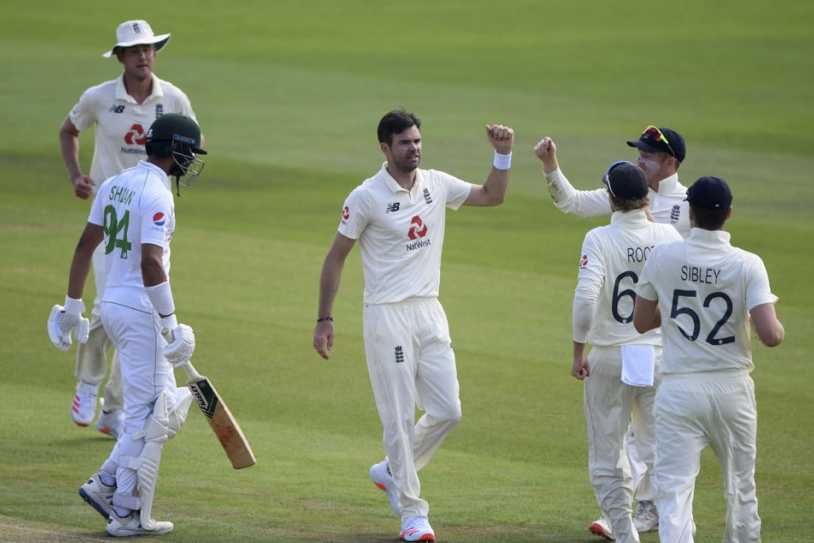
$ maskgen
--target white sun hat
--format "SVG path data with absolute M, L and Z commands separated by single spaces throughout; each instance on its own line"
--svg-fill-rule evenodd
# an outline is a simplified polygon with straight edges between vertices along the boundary
M 103 54 L 103 57 L 108 58 L 115 55 L 118 50 L 124 48 L 137 45 L 154 44 L 157 52 L 169 41 L 171 34 L 162 34 L 156 36 L 148 23 L 143 20 L 130 20 L 119 25 L 116 31 L 117 42 L 110 51 Z

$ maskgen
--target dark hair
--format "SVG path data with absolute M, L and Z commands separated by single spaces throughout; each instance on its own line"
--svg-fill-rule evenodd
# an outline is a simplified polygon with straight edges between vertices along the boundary
M 694 222 L 694 226 L 706 230 L 721 230 L 726 222 L 728 213 L 730 208 L 722 209 L 707 209 L 694 206 L 690 206 L 693 212 Z
M 392 144 L 392 139 L 394 134 L 398 134 L 415 125 L 419 130 L 421 126 L 421 121 L 412 113 L 402 110 L 393 110 L 384 115 L 380 121 L 377 129 L 378 141 L 382 143 Z

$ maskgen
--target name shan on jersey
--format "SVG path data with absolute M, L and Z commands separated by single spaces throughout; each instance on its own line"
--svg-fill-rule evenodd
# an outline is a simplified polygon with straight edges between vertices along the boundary
M 130 204 L 134 195 L 135 195 L 135 191 L 123 188 L 124 187 L 112 186 L 109 192 L 109 200 L 118 202 L 123 203 L 126 205 Z

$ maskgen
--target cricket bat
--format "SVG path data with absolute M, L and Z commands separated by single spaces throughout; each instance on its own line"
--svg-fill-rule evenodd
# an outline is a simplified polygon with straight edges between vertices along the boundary
M 248 442 L 237 421 L 208 378 L 199 374 L 189 360 L 183 365 L 188 377 L 187 384 L 201 411 L 220 442 L 234 469 L 248 468 L 257 462 Z

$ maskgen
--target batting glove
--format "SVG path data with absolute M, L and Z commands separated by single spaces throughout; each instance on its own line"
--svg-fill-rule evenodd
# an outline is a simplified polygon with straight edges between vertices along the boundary
M 164 356 L 173 366 L 177 367 L 181 366 L 191 359 L 195 348 L 195 337 L 192 328 L 184 324 L 180 324 L 172 330 L 166 329 L 161 333 L 169 344 L 164 349 Z
M 87 343 L 89 332 L 89 320 L 82 317 L 82 313 L 85 309 L 84 302 L 80 299 L 74 299 L 66 296 L 65 305 L 54 305 L 48 320 L 47 327 L 50 339 L 55 347 L 63 351 L 67 351 L 72 344 L 72 331 L 80 343 Z

